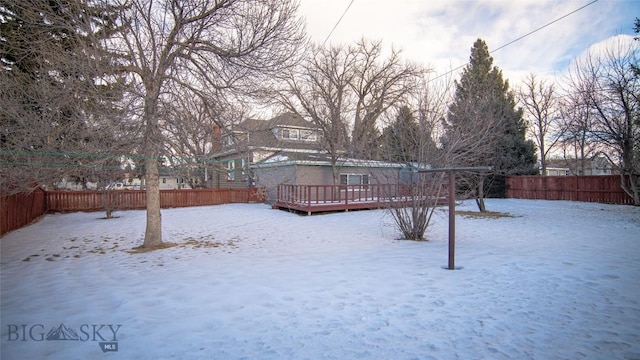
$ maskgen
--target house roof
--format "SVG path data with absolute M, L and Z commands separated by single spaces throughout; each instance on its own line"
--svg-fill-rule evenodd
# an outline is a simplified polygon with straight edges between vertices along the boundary
M 312 129 L 320 129 L 317 125 L 311 122 L 305 120 L 300 116 L 296 114 L 292 113 L 285 113 L 275 117 L 268 121 L 271 127 L 271 128 L 280 126 L 295 127 L 305 128 Z
M 271 130 L 277 127 L 286 127 L 310 129 L 316 130 L 320 128 L 311 122 L 305 120 L 297 114 L 291 113 L 284 113 L 268 120 L 254 119 L 249 118 L 238 124 L 232 127 L 232 131 L 249 132 Z
M 285 152 L 281 152 L 259 163 L 250 164 L 252 168 L 263 168 L 289 166 L 332 166 L 330 156 L 325 153 L 307 153 Z M 348 158 L 339 158 L 337 162 L 338 166 L 343 167 L 385 168 L 392 168 L 403 169 L 413 167 L 407 164 L 380 161 Z
M 291 113 L 284 113 L 269 120 L 247 119 L 231 128 L 226 134 L 234 137 L 235 143 L 222 149 L 217 156 L 225 155 L 258 149 L 267 149 L 275 151 L 282 150 L 297 150 L 317 152 L 321 151 L 321 145 L 319 141 L 306 141 L 283 139 L 277 137 L 277 129 L 284 128 L 307 129 L 317 131 L 317 136 L 320 138 L 319 127 L 295 114 Z

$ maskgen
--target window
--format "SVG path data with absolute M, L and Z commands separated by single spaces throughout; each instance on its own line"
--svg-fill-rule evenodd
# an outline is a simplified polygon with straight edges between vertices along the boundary
M 232 135 L 228 135 L 223 137 L 223 146 L 230 146 L 234 144 L 233 137 Z
M 299 130 L 295 129 L 283 129 L 282 132 L 282 138 L 285 139 L 294 140 L 298 140 L 299 138 Z
M 165 184 L 166 184 L 166 178 L 162 178 L 162 183 Z
M 316 141 L 317 139 L 316 133 L 314 131 L 310 130 L 300 130 L 300 138 L 301 140 L 310 141 Z
M 340 184 L 345 185 L 356 185 L 369 184 L 369 175 L 351 174 L 341 174 L 340 177 Z
M 231 160 L 227 162 L 227 172 L 228 170 L 227 179 L 229 181 L 233 181 L 235 178 L 235 160 Z

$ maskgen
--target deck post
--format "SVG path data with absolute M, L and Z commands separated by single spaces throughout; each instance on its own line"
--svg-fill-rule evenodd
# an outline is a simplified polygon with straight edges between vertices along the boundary
M 277 186 L 277 189 L 276 202 L 280 201 L 281 197 L 281 188 L 282 184 L 281 184 Z
M 345 185 L 345 211 L 348 212 L 348 206 L 349 200 L 348 202 L 349 194 L 349 184 Z
M 307 192 L 308 210 L 308 215 L 310 216 L 312 214 L 311 209 L 311 186 L 307 186 Z

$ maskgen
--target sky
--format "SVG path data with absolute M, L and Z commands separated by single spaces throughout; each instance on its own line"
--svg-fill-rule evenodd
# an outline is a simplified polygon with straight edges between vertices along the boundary
M 493 53 L 494 64 L 502 70 L 505 77 L 513 83 L 531 73 L 544 77 L 555 77 L 565 70 L 570 62 L 590 47 L 613 37 L 623 34 L 633 35 L 634 17 L 640 17 L 640 1 L 634 0 L 497 0 L 482 1 L 456 0 L 439 1 L 417 0 L 300 0 L 300 13 L 306 20 L 308 33 L 314 42 L 332 44 L 352 43 L 362 38 L 382 40 L 387 48 L 393 46 L 402 50 L 407 60 L 415 61 L 432 69 L 437 74 L 443 74 L 468 62 L 471 47 L 478 38 L 483 39 L 492 51 L 546 25 L 551 24 Z M 567 15 L 582 7 L 584 8 L 572 14 Z
M 445 270 L 448 254 L 448 213 L 445 207 L 437 209 L 427 231 L 428 242 L 397 240 L 401 236 L 385 210 L 354 211 L 302 217 L 261 203 L 163 209 L 163 238 L 175 247 L 143 253 L 129 253 L 143 242 L 145 210 L 115 212 L 113 220 L 103 219 L 104 213 L 49 214 L 28 226 L 8 233 L 0 239 L 0 359 L 275 359 L 466 359 L 640 359 L 640 286 L 640 207 L 577 202 L 504 199 L 487 199 L 487 209 L 504 214 L 494 219 L 468 215 L 478 211 L 474 200 L 459 204 L 456 219 L 456 263 L 460 270 Z

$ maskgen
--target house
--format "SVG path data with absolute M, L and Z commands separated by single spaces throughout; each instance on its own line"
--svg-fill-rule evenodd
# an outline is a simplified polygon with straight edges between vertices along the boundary
M 256 184 L 266 189 L 265 199 L 269 203 L 276 202 L 277 188 L 281 184 L 291 185 L 314 186 L 346 185 L 363 189 L 370 185 L 394 184 L 410 182 L 413 168 L 403 164 L 369 160 L 341 158 L 333 164 L 328 154 L 311 154 L 281 153 L 259 163 L 252 163 L 249 167 Z
M 229 129 L 220 132 L 220 150 L 214 154 L 215 162 L 219 164 L 214 187 L 250 187 L 255 186 L 265 189 L 264 195 L 266 202 L 273 205 L 282 201 L 282 197 L 293 196 L 293 192 L 304 191 L 308 192 L 306 199 L 310 201 L 332 198 L 348 199 L 352 202 L 357 199 L 360 207 L 350 204 L 351 208 L 369 208 L 367 204 L 382 191 L 386 192 L 384 196 L 390 196 L 397 191 L 396 185 L 402 183 L 410 183 L 415 169 L 404 164 L 358 159 L 342 158 L 332 161 L 331 156 L 323 149 L 321 128 L 292 113 L 286 113 L 268 120 L 248 119 Z M 394 187 L 394 190 L 388 190 L 388 186 Z M 285 187 L 288 195 L 283 195 Z
M 552 159 L 547 162 L 546 171 L 546 176 L 559 176 L 576 175 L 580 176 L 587 175 L 610 175 L 615 174 L 615 170 L 611 163 L 603 156 L 593 156 L 595 157 L 584 159 L 575 159 L 571 158 L 565 159 Z
M 190 179 L 186 178 L 181 173 L 181 172 L 171 168 L 165 167 L 161 167 L 159 170 L 159 190 L 191 189 L 190 182 Z M 198 181 L 192 179 L 192 181 Z
M 214 162 L 217 166 L 210 176 L 213 187 L 230 188 L 255 186 L 256 182 L 250 169 L 249 164 L 259 163 L 282 154 L 315 155 L 323 154 L 321 143 L 322 136 L 319 127 L 292 113 L 285 113 L 268 120 L 248 119 L 226 130 L 221 131 L 219 149 L 213 156 Z
M 167 167 L 159 167 L 159 190 L 166 190 L 189 189 L 193 188 L 189 185 L 194 182 L 197 183 L 198 179 L 192 179 L 186 178 L 181 173 L 181 172 L 175 169 Z M 125 173 L 124 178 L 121 182 L 113 183 L 115 189 L 138 190 L 145 190 L 146 184 L 144 176 L 137 177 L 130 173 Z

